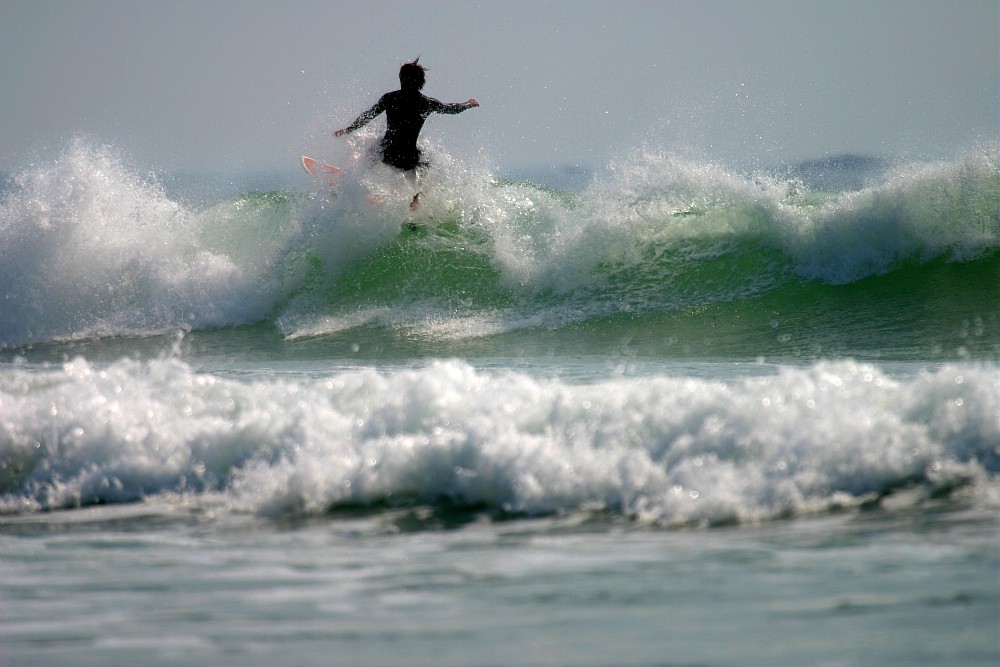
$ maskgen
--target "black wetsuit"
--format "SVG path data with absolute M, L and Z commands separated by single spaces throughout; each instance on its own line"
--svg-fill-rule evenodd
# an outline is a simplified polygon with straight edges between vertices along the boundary
M 387 93 L 371 108 L 363 113 L 346 129 L 350 133 L 362 127 L 385 111 L 387 118 L 387 130 L 381 142 L 382 162 L 402 170 L 412 170 L 419 166 L 426 166 L 416 145 L 418 136 L 427 117 L 432 113 L 457 114 L 471 108 L 467 103 L 446 104 L 424 95 L 417 90 L 403 89 Z

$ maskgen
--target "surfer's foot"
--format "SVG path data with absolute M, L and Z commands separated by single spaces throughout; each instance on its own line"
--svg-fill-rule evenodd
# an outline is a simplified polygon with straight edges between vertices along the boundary
M 410 212 L 414 212 L 418 209 L 420 202 L 420 193 L 418 192 L 414 197 L 409 206 Z

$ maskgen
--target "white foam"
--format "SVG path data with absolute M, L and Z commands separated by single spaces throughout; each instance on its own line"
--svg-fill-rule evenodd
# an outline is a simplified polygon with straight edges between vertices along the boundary
M 241 323 L 260 318 L 273 304 L 276 292 L 257 272 L 268 268 L 267 262 L 237 264 L 230 256 L 201 242 L 206 219 L 168 199 L 159 187 L 136 176 L 110 149 L 94 147 L 79 139 L 54 163 L 29 170 L 16 177 L 16 187 L 0 204 L 0 344 L 21 344 L 58 338 L 150 332 Z
M 805 278 L 819 280 L 831 284 L 846 284 L 868 276 L 885 274 L 907 261 L 924 262 L 940 257 L 953 261 L 969 261 L 998 248 L 997 191 L 998 165 L 996 147 L 967 153 L 951 161 L 929 164 L 916 164 L 898 168 L 885 182 L 858 192 L 842 194 L 814 210 L 807 210 L 793 219 L 794 225 L 782 228 L 781 244 L 793 257 L 796 273 Z
M 483 373 L 462 362 L 442 362 L 420 369 L 380 373 L 370 369 L 337 373 L 328 377 L 239 380 L 199 374 L 178 360 L 121 361 L 100 369 L 79 358 L 52 372 L 11 370 L 0 377 L 0 512 L 26 511 L 99 502 L 128 502 L 160 494 L 223 497 L 232 509 L 263 514 L 318 514 L 338 504 L 457 503 L 531 514 L 600 510 L 669 525 L 749 521 L 854 506 L 897 488 L 913 485 L 923 500 L 936 491 L 957 489 L 979 503 L 996 502 L 992 487 L 998 471 L 997 379 L 995 369 L 966 365 L 949 367 L 904 380 L 891 379 L 875 367 L 843 362 L 782 369 L 776 376 L 722 381 L 665 377 L 625 379 L 580 385 L 510 373 Z

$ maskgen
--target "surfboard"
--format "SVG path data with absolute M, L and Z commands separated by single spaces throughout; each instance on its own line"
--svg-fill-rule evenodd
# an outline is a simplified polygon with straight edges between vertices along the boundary
M 329 186 L 334 187 L 337 185 L 337 179 L 345 172 L 341 169 L 327 163 L 323 163 L 313 158 L 303 155 L 301 158 L 301 163 L 304 169 L 312 175 L 322 180 Z
M 300 157 L 300 161 L 305 171 L 318 178 L 331 187 L 336 187 L 340 176 L 346 173 L 343 169 L 304 155 Z M 370 194 L 366 197 L 371 206 L 380 206 L 384 204 L 383 197 L 376 195 Z

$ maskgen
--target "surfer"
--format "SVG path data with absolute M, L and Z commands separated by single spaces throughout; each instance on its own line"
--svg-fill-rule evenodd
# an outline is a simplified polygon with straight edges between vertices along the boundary
M 479 105 L 475 99 L 470 99 L 466 102 L 447 104 L 426 96 L 420 92 L 424 85 L 426 68 L 419 64 L 419 57 L 413 61 L 402 64 L 399 73 L 400 89 L 384 94 L 374 106 L 364 112 L 349 126 L 334 133 L 335 138 L 357 131 L 385 111 L 387 122 L 386 132 L 380 144 L 382 162 L 405 172 L 411 182 L 416 183 L 419 170 L 427 167 L 427 162 L 423 160 L 416 142 L 425 120 L 431 113 L 457 114 Z M 421 195 L 418 191 L 410 205 L 410 210 L 416 210 Z

